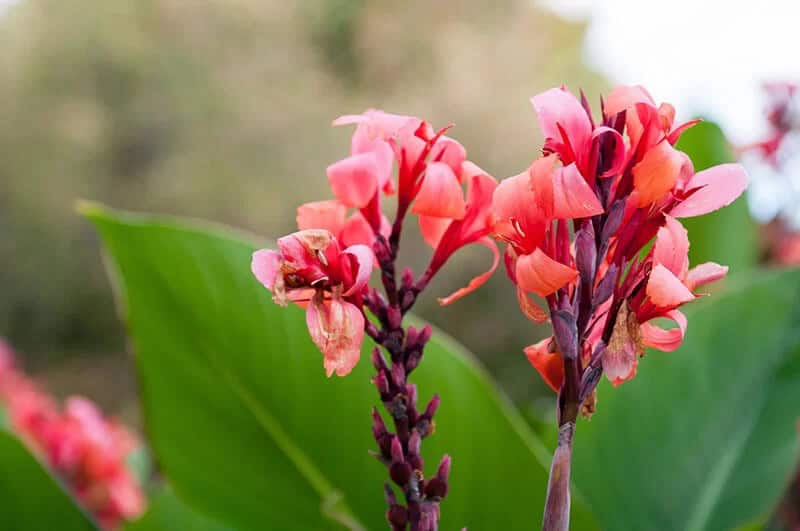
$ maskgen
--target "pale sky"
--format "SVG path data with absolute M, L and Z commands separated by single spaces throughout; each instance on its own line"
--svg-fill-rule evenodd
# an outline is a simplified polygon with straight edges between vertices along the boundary
M 589 25 L 584 44 L 584 57 L 587 63 L 617 84 L 645 84 L 657 101 L 667 101 L 674 104 L 680 116 L 703 114 L 719 122 L 735 142 L 749 142 L 763 132 L 763 101 L 760 91 L 761 82 L 775 80 L 800 81 L 800 0 L 671 0 L 662 2 L 642 0 L 538 0 L 541 4 L 568 18 L 587 20 Z

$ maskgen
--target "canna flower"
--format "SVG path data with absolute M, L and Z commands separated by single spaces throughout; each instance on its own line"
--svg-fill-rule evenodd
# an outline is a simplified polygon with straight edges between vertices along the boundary
M 728 268 L 711 262 L 689 269 L 687 233 L 677 218 L 700 216 L 732 203 L 745 189 L 748 179 L 740 164 L 723 164 L 696 173 L 688 156 L 674 147 L 682 132 L 698 121 L 675 124 L 675 108 L 665 103 L 658 105 L 643 87 L 621 87 L 614 90 L 603 103 L 602 119 L 596 124 L 585 96 L 577 99 L 563 87 L 551 89 L 531 99 L 545 138 L 543 154 L 525 172 L 502 181 L 494 192 L 492 208 L 495 217 L 495 238 L 507 243 L 505 262 L 508 275 L 516 287 L 520 308 L 531 321 L 543 322 L 552 317 L 555 335 L 525 349 L 526 356 L 548 384 L 558 392 L 565 383 L 565 366 L 574 363 L 579 377 L 586 379 L 578 396 L 586 397 L 593 391 L 597 375 L 603 372 L 616 385 L 632 377 L 645 346 L 667 351 L 675 350 L 681 343 L 688 323 L 678 308 L 696 298 L 696 288 L 725 276 Z M 652 322 L 660 317 L 672 320 L 678 327 L 666 330 Z M 646 256 L 640 256 L 647 243 L 656 241 Z M 535 301 L 541 297 L 549 313 Z
M 118 530 L 122 521 L 136 519 L 145 511 L 146 500 L 140 486 L 126 464 L 128 457 L 140 445 L 135 437 L 121 425 L 104 417 L 101 411 L 89 400 L 81 397 L 69 397 L 62 408 L 14 365 L 13 353 L 8 345 L 0 339 L 0 402 L 7 407 L 11 427 L 35 453 L 39 454 L 52 471 L 63 480 L 80 504 L 96 518 L 103 530 Z
M 359 360 L 365 322 L 360 303 L 367 287 L 375 258 L 370 248 L 360 243 L 343 249 L 330 231 L 321 229 L 305 229 L 278 239 L 278 250 L 259 250 L 253 254 L 251 268 L 254 275 L 273 295 L 273 300 L 280 305 L 286 305 L 287 301 L 305 304 L 307 325 L 312 339 L 323 354 L 326 374 L 343 376 L 349 373 Z

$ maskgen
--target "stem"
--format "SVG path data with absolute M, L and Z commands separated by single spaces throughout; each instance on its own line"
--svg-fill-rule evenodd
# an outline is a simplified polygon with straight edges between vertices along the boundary
M 546 531 L 568 531 L 569 527 L 570 507 L 570 494 L 569 489 L 571 452 L 576 420 L 573 419 L 561 425 L 559 429 L 558 445 L 553 458 L 548 485 L 542 529 Z

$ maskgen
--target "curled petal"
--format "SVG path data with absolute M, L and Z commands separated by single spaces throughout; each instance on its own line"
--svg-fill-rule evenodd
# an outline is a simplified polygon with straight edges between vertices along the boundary
M 646 346 L 667 352 L 671 352 L 677 349 L 682 342 L 687 326 L 687 320 L 684 314 L 676 309 L 665 314 L 664 317 L 668 318 L 677 323 L 678 327 L 670 329 L 664 329 L 645 321 L 641 326 L 641 330 L 643 342 Z
M 702 121 L 701 119 L 694 119 L 683 123 L 675 127 L 669 134 L 667 139 L 670 144 L 674 145 L 678 140 L 683 133 L 684 132 Z
M 367 286 L 375 259 L 373 252 L 370 248 L 365 245 L 357 244 L 347 248 L 341 253 L 354 257 L 356 262 L 356 271 L 351 275 L 353 279 L 353 284 L 342 295 L 347 296 L 357 293 Z
M 646 293 L 653 304 L 659 307 L 669 308 L 673 308 L 695 299 L 695 295 L 685 286 L 683 282 L 664 266 L 660 264 L 656 264 L 651 271 L 647 284 Z
M 603 213 L 603 208 L 595 194 L 578 170 L 576 165 L 573 163 L 554 172 L 553 185 L 553 217 L 559 219 L 569 219 L 589 217 Z
M 419 215 L 418 217 L 421 233 L 424 240 L 429 246 L 435 249 L 439 244 L 442 237 L 452 222 L 451 219 L 445 218 Z
M 495 242 L 489 238 L 483 238 L 475 242 L 488 247 L 493 254 L 493 261 L 491 267 L 483 273 L 471 279 L 467 286 L 463 287 L 446 297 L 437 299 L 440 305 L 448 305 L 465 296 L 483 285 L 494 272 L 498 266 L 500 254 Z
M 621 173 L 626 161 L 626 147 L 625 142 L 622 136 L 619 132 L 612 128 L 604 126 L 600 126 L 595 129 L 592 135 L 593 140 L 599 141 L 604 137 L 608 137 L 612 139 L 614 148 L 612 157 L 610 161 L 604 161 L 605 170 L 597 177 L 602 178 L 606 178 Z
M 691 217 L 705 214 L 716 210 L 733 202 L 747 187 L 747 174 L 740 164 L 730 163 L 716 166 L 696 173 L 686 184 L 686 191 L 696 190 L 684 200 L 672 209 L 671 215 L 677 217 Z
M 622 111 L 633 107 L 639 103 L 644 103 L 654 107 L 655 103 L 652 97 L 646 89 L 638 84 L 631 86 L 621 86 L 617 87 L 610 92 L 605 101 L 604 110 L 607 116 L 613 116 Z
M 274 250 L 262 249 L 254 252 L 252 256 L 251 265 L 251 271 L 259 282 L 266 288 L 271 291 L 275 288 L 277 278 L 280 274 L 280 269 L 282 261 L 281 254 Z
M 531 98 L 531 102 L 538 116 L 540 127 L 545 137 L 569 143 L 574 153 L 581 151 L 587 144 L 590 138 L 592 127 L 589 118 L 580 102 L 568 91 L 563 88 L 553 88 Z M 569 138 L 563 138 L 559 129 L 559 124 Z
M 342 229 L 345 223 L 347 207 L 338 201 L 334 200 L 320 201 L 306 203 L 297 208 L 297 214 L 296 219 L 299 230 L 314 229 L 324 229 L 334 234 L 338 234 Z
M 578 277 L 578 271 L 551 258 L 538 247 L 533 253 L 519 256 L 516 262 L 515 275 L 519 287 L 526 291 L 532 292 L 543 297 L 551 294 Z
M 545 323 L 548 319 L 548 315 L 536 302 L 532 300 L 526 292 L 518 286 L 516 290 L 518 303 L 521 310 L 526 317 L 533 322 L 540 323 Z
M 716 281 L 725 277 L 729 268 L 713 262 L 708 262 L 698 265 L 688 271 L 686 282 L 688 288 L 693 291 L 700 286 Z
M 370 152 L 350 156 L 327 167 L 327 175 L 334 195 L 346 206 L 356 208 L 366 207 L 378 189 L 379 168 L 375 155 Z
M 658 230 L 653 250 L 653 255 L 654 263 L 663 265 L 679 278 L 684 278 L 688 270 L 689 261 L 688 259 L 689 241 L 687 231 L 677 219 L 667 215 L 665 225 Z
M 562 356 L 558 353 L 552 351 L 554 345 L 553 338 L 549 337 L 533 345 L 525 347 L 524 351 L 527 358 L 531 364 L 538 372 L 551 389 L 558 393 L 563 384 L 564 378 L 564 370 Z
M 306 320 L 311 338 L 323 354 L 326 373 L 329 378 L 334 372 L 339 376 L 343 376 L 349 373 L 359 360 L 361 344 L 363 340 L 365 319 L 358 307 L 335 296 L 332 300 L 326 301 L 318 294 L 313 298 L 306 311 Z
M 412 208 L 412 212 L 421 215 L 454 219 L 460 219 L 464 217 L 466 210 L 466 205 L 462 188 L 456 176 L 448 165 L 442 162 L 435 162 L 428 165 L 418 194 Z
M 675 150 L 668 142 L 663 141 L 648 150 L 640 162 L 633 167 L 634 185 L 638 193 L 639 207 L 646 207 L 663 198 L 676 184 L 684 160 L 679 151 Z
M 461 174 L 462 178 L 462 181 L 468 181 L 474 177 L 481 175 L 491 177 L 490 174 L 471 161 L 465 160 L 462 164 Z

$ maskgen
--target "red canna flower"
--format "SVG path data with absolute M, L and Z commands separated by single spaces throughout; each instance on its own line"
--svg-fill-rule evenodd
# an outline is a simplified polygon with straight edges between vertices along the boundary
M 589 396 L 596 384 L 598 374 L 604 373 L 616 385 L 632 377 L 645 346 L 671 351 L 681 345 L 687 321 L 677 308 L 696 298 L 695 288 L 724 276 L 728 268 L 710 262 L 689 270 L 688 257 L 689 239 L 677 218 L 702 215 L 729 204 L 741 194 L 748 183 L 745 172 L 739 164 L 725 164 L 695 173 L 690 159 L 674 146 L 681 134 L 697 121 L 674 124 L 675 109 L 669 104 L 658 105 L 643 87 L 617 87 L 605 101 L 600 122 L 595 124 L 586 97 L 576 98 L 563 87 L 549 90 L 531 99 L 545 137 L 544 154 L 525 172 L 500 182 L 493 196 L 496 238 L 507 243 L 505 260 L 509 276 L 516 285 L 521 310 L 532 321 L 543 322 L 548 316 L 530 296 L 543 297 L 553 320 L 555 336 L 525 349 L 529 360 L 550 386 L 560 392 L 564 382 L 581 387 L 574 397 Z M 672 319 L 678 327 L 666 331 L 651 321 L 658 318 Z M 655 243 L 646 256 L 640 256 L 644 247 L 655 238 Z M 568 365 L 577 375 L 564 379 Z
M 289 301 L 306 304 L 307 322 L 311 338 L 324 355 L 324 364 L 328 377 L 335 373 L 340 376 L 347 375 L 358 362 L 365 322 L 361 308 L 361 302 L 367 286 L 375 258 L 370 248 L 361 243 L 342 249 L 332 233 L 323 229 L 306 229 L 278 239 L 278 250 L 258 250 L 253 255 L 251 269 L 256 278 L 268 289 L 273 292 L 273 301 L 284 306 Z

